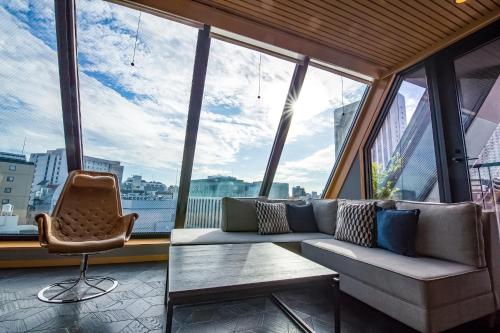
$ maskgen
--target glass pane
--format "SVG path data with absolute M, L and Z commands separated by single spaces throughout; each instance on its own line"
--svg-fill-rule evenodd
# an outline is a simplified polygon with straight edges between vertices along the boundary
M 57 200 L 59 192 L 67 177 L 67 170 L 61 109 L 53 1 L 45 0 L 14 2 L 0 2 L 0 166 L 0 234 L 38 234 L 34 215 L 40 212 L 51 212 Z
M 284 105 L 295 64 L 249 49 L 222 41 L 212 39 L 205 89 L 189 198 L 186 226 L 218 227 L 220 220 L 220 199 L 225 196 L 232 197 L 253 197 L 258 196 L 278 124 Z
M 103 1 L 87 1 L 81 0 L 77 2 L 78 38 L 82 124 L 83 129 L 84 165 L 87 170 L 106 171 L 116 173 L 121 181 L 122 203 L 125 213 L 137 212 L 139 217 L 134 226 L 134 233 L 169 232 L 174 226 L 178 186 L 178 176 L 181 165 L 197 35 L 197 29 L 129 8 Z M 135 46 L 137 30 L 137 46 Z
M 366 84 L 342 77 L 333 73 L 309 66 L 299 97 L 295 104 L 291 125 L 269 196 L 273 198 L 290 198 L 321 197 L 333 167 L 337 159 L 359 109 L 360 103 L 368 86 Z
M 372 189 L 374 198 L 390 198 L 423 201 L 439 201 L 439 190 L 437 180 L 437 170 L 434 147 L 434 141 L 431 120 L 431 112 L 428 95 L 425 70 L 422 68 L 405 75 L 396 96 L 389 109 L 373 145 L 371 151 Z
M 474 201 L 482 205 L 485 211 L 496 211 L 498 217 L 500 210 L 500 82 L 500 39 L 487 45 L 460 58 L 455 61 L 455 68 L 460 100 L 460 109 L 469 165 L 470 184 Z

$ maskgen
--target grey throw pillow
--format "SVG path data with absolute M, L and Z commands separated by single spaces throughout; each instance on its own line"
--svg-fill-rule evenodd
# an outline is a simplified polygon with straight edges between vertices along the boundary
M 316 221 L 319 232 L 331 235 L 335 234 L 337 215 L 338 201 L 334 199 L 314 199 L 310 201 L 313 207 L 314 216 Z
M 258 222 L 258 234 L 276 234 L 289 233 L 290 231 L 289 225 L 286 216 L 286 205 L 283 203 L 269 203 L 257 201 L 256 204 L 256 210 Z
M 221 229 L 226 232 L 256 232 L 258 229 L 258 225 L 256 211 L 256 204 L 257 198 L 236 198 L 224 197 L 221 202 L 222 216 L 222 222 Z
M 349 242 L 367 247 L 371 247 L 375 246 L 376 239 L 375 230 L 376 225 L 375 221 L 376 211 L 376 203 L 363 201 L 339 200 L 338 206 L 336 231 L 334 237 L 335 239 Z

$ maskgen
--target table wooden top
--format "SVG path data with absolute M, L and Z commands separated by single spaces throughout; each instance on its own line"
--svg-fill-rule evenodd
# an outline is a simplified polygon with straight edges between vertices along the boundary
M 271 243 L 258 243 L 256 244 L 219 244 L 209 245 L 175 246 L 170 247 L 169 262 L 169 272 L 168 291 L 171 296 L 180 296 L 184 294 L 194 295 L 219 290 L 223 291 L 267 287 L 297 283 L 305 283 L 317 281 L 325 281 L 339 275 L 338 273 L 290 251 Z

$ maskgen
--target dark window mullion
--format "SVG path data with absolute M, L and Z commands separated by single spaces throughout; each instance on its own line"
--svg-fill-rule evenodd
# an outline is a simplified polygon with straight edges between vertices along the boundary
M 434 107 L 433 129 L 437 135 L 435 138 L 435 144 L 437 149 L 436 154 L 438 165 L 438 178 L 443 182 L 440 186 L 441 202 L 458 202 L 471 200 L 471 192 L 468 183 L 468 165 L 466 157 L 465 144 L 462 132 L 462 126 L 460 117 L 458 97 L 455 82 L 455 76 L 452 58 L 449 53 L 445 51 L 427 61 L 425 66 L 429 68 L 428 73 L 432 96 L 431 102 Z
M 80 105 L 78 70 L 76 38 L 76 15 L 75 0 L 55 0 L 55 18 L 60 85 L 61 100 L 67 160 L 68 171 L 83 169 L 83 163 Z
M 264 176 L 261 188 L 260 189 L 259 196 L 268 196 L 271 189 L 274 178 L 288 133 L 291 124 L 293 113 L 293 105 L 298 98 L 303 84 L 309 63 L 309 59 L 307 56 L 302 64 L 296 64 L 296 65 L 289 89 L 287 95 L 282 115 L 278 127 Z
M 450 184 L 446 144 L 446 139 L 444 122 L 443 117 L 443 110 L 440 98 L 440 86 L 436 71 L 436 67 L 440 65 L 436 63 L 435 58 L 432 58 L 425 63 L 425 68 L 429 93 L 429 99 L 431 110 L 431 116 L 437 167 L 437 172 L 440 200 L 442 202 L 452 202 L 451 186 Z
M 175 228 L 183 228 L 185 223 L 193 165 L 202 104 L 203 98 L 205 81 L 210 49 L 210 27 L 206 24 L 203 29 L 199 30 L 198 34 L 196 50 L 190 99 L 186 130 L 182 163 L 175 221 Z

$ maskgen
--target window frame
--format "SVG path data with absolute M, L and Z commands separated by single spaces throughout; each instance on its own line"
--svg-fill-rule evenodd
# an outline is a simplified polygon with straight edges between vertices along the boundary
M 7 176 L 6 178 L 6 182 L 14 182 L 15 178 L 14 176 Z
M 363 148 L 365 191 L 367 198 L 373 198 L 373 190 L 371 184 L 372 175 L 371 170 L 371 148 L 375 140 L 404 79 L 405 75 L 419 68 L 425 68 L 431 113 L 431 121 L 434 140 L 434 147 L 437 171 L 440 202 L 455 202 L 470 201 L 472 197 L 469 182 L 469 174 L 466 156 L 465 142 L 462 132 L 462 122 L 459 112 L 459 96 L 454 68 L 454 60 L 499 38 L 500 21 L 497 21 L 462 39 L 415 64 L 397 73 L 379 112 L 374 125 Z
M 4 189 L 3 193 L 7 194 L 11 194 L 12 192 L 12 188 L 10 187 L 4 187 Z

